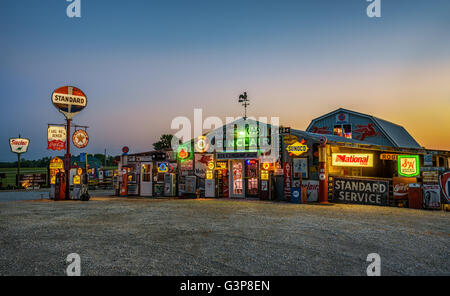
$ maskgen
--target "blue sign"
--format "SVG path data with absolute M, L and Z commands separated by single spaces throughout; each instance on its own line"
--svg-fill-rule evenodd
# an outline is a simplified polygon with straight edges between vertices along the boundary
M 86 162 L 86 153 L 80 153 L 80 162 Z
M 294 203 L 302 203 L 301 196 L 301 188 L 297 187 L 292 187 L 291 190 L 291 202 Z

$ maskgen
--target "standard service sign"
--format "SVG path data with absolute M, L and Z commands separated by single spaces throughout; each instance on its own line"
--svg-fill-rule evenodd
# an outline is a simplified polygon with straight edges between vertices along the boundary
M 24 153 L 27 151 L 29 144 L 29 139 L 21 138 L 13 138 L 11 139 L 10 140 L 10 147 L 12 152 L 15 153 L 19 154 Z
M 71 119 L 75 115 L 85 108 L 87 104 L 87 99 L 84 93 L 79 89 L 75 87 L 71 86 L 65 86 L 57 89 L 52 93 L 52 103 L 59 111 L 65 115 L 67 119 Z

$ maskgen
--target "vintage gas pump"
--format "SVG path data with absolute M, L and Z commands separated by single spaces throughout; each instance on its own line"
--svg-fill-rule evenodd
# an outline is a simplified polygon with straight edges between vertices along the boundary
M 128 195 L 128 171 L 127 167 L 122 167 L 122 172 L 120 186 L 120 197 L 127 197 Z
M 319 203 L 328 203 L 328 184 L 327 180 L 326 163 L 327 158 L 326 151 L 326 144 L 327 140 L 325 136 L 320 137 L 319 156 L 319 194 L 318 199 Z
M 55 196 L 54 200 L 65 200 L 66 180 L 66 176 L 64 172 L 62 171 L 61 171 L 56 174 L 55 187 Z
M 205 197 L 215 197 L 215 186 L 214 171 L 210 169 L 209 168 L 206 172 L 205 187 Z
M 273 168 L 273 164 L 269 163 L 262 163 L 260 173 L 260 199 L 263 200 L 270 200 L 271 198 L 271 188 L 272 186 L 271 181 L 272 177 L 272 173 L 271 169 Z

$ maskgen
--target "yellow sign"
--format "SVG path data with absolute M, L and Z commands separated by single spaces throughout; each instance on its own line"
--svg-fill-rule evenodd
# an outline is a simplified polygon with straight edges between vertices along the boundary
M 284 136 L 283 139 L 284 143 L 288 144 L 289 145 L 293 144 L 298 141 L 298 138 L 296 136 L 292 135 L 289 134 L 289 135 Z
M 305 140 L 300 141 L 302 142 L 296 142 L 293 144 L 286 147 L 286 150 L 290 153 L 296 156 L 298 156 L 308 151 L 309 150 L 308 146 L 304 144 Z
M 77 174 L 80 175 L 82 175 L 83 169 L 82 168 L 78 168 L 77 170 Z
M 269 171 L 265 170 L 262 170 L 261 173 L 261 180 L 269 180 Z
M 206 173 L 206 179 L 213 179 L 213 171 L 209 170 L 207 170 Z
M 384 154 L 380 154 L 380 160 L 397 160 L 397 154 L 392 154 L 382 153 Z
M 213 161 L 212 161 L 208 163 L 208 168 L 209 170 L 213 170 L 215 167 L 215 165 Z
M 216 169 L 227 169 L 227 161 L 217 161 L 216 164 Z
M 80 184 L 81 182 L 81 177 L 78 175 L 74 175 L 73 178 L 73 184 Z
M 64 170 L 64 165 L 63 160 L 57 157 L 54 157 L 54 158 L 50 160 L 50 167 L 49 165 L 50 170 L 55 169 L 53 170 L 57 170 L 59 169 Z
M 373 167 L 373 154 L 364 154 L 342 153 L 332 153 L 332 165 L 334 166 L 357 167 Z

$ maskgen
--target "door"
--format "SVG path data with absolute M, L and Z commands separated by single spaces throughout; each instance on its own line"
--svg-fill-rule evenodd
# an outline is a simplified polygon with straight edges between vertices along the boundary
M 259 166 L 258 160 L 254 159 L 248 159 L 250 160 L 246 160 L 245 173 L 245 179 L 246 183 L 245 185 L 246 193 L 246 197 L 259 197 L 259 170 L 258 166 Z
M 141 164 L 141 172 L 140 177 L 141 175 L 140 186 L 140 195 L 143 196 L 152 196 L 152 163 L 150 162 L 145 162 Z
M 230 180 L 229 189 L 230 197 L 241 198 L 245 197 L 244 184 L 244 169 L 243 160 L 231 160 L 230 163 Z

